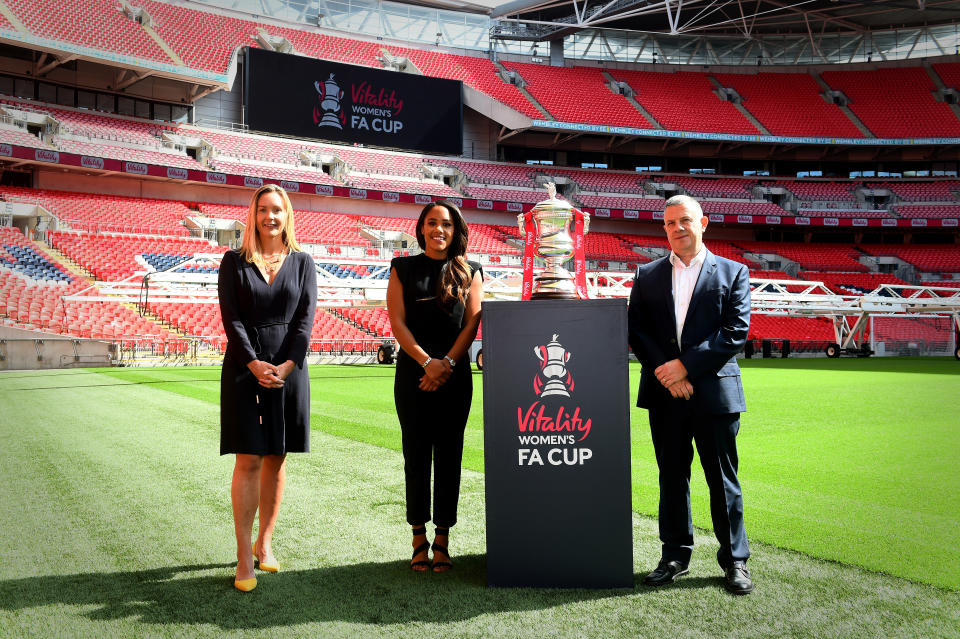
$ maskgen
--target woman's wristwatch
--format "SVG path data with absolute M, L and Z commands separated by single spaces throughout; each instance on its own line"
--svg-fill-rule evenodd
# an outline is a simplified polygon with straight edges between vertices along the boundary
M 444 359 L 448 361 L 452 369 L 456 366 L 456 361 L 450 357 L 448 356 L 444 356 Z

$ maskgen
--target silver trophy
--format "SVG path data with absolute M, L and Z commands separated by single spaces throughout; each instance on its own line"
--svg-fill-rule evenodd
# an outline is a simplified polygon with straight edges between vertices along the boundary
M 536 277 L 531 297 L 535 299 L 575 299 L 579 297 L 577 293 L 573 275 L 562 266 L 574 254 L 574 208 L 567 200 L 556 199 L 556 186 L 548 182 L 546 186 L 549 198 L 537 204 L 531 211 L 534 223 L 535 239 L 535 253 L 544 260 L 546 268 Z M 524 223 L 524 214 L 519 214 L 517 219 L 521 234 L 525 234 Z M 584 212 L 584 234 L 588 233 L 590 216 Z

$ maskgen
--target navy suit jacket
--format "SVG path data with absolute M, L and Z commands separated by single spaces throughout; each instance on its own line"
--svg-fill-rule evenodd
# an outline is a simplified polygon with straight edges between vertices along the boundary
M 748 334 L 750 307 L 749 273 L 745 265 L 715 255 L 708 250 L 688 308 L 680 343 L 677 343 L 675 314 L 672 290 L 672 265 L 667 257 L 638 266 L 633 283 L 628 313 L 629 344 L 642 365 L 642 370 L 637 405 L 644 408 L 667 408 L 677 402 L 688 402 L 695 413 L 704 414 L 738 413 L 746 410 L 739 367 L 734 356 L 742 349 Z M 654 370 L 662 364 L 678 357 L 686 368 L 694 391 L 690 400 L 674 399 L 656 378 Z

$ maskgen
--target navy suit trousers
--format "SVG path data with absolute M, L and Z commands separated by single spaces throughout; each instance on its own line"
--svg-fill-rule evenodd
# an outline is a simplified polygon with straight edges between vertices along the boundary
M 716 556 L 720 565 L 724 569 L 734 561 L 746 561 L 750 554 L 743 519 L 743 508 L 741 488 L 737 477 L 738 461 L 736 438 L 739 428 L 739 413 L 715 415 L 695 414 L 685 400 L 672 400 L 665 407 L 649 409 L 649 421 L 659 472 L 660 501 L 659 506 L 659 530 L 662 543 L 662 560 L 677 561 L 685 565 L 689 562 L 694 542 L 690 503 L 690 473 L 695 442 L 709 490 L 711 513 L 715 535 L 721 546 Z

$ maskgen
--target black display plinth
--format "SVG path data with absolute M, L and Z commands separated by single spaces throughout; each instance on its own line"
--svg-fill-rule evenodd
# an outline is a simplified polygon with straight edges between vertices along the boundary
M 495 301 L 483 302 L 484 420 L 488 585 L 497 586 L 616 588 L 633 586 L 632 530 L 626 308 L 625 300 L 538 300 L 525 302 Z

